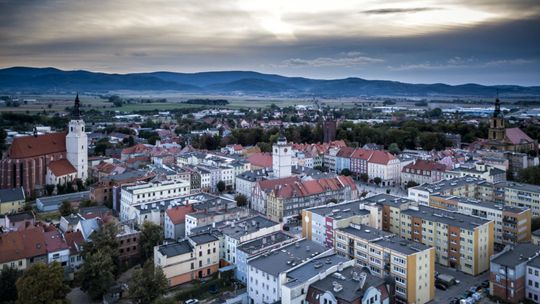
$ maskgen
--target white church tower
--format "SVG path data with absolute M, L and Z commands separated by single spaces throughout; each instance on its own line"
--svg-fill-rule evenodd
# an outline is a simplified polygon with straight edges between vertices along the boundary
M 286 139 L 284 135 L 280 131 L 280 135 L 278 139 L 276 144 L 273 145 L 272 163 L 273 163 L 272 167 L 274 176 L 278 178 L 282 178 L 291 176 L 292 162 L 292 152 L 291 145 L 288 144 Z
M 77 177 L 83 180 L 86 180 L 88 176 L 88 156 L 87 145 L 88 143 L 87 136 L 85 132 L 85 124 L 81 117 L 80 110 L 80 102 L 77 94 L 72 115 L 72 118 L 69 123 L 66 139 L 67 160 L 74 166 L 77 171 Z

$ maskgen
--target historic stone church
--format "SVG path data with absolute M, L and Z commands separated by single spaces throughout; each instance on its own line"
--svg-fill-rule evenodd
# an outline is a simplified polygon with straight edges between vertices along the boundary
M 40 194 L 43 190 L 45 185 L 49 184 L 53 185 L 62 184 L 77 179 L 86 180 L 88 173 L 87 162 L 88 164 L 87 139 L 84 122 L 81 117 L 79 98 L 77 94 L 67 132 L 61 132 L 39 135 L 34 130 L 34 135 L 15 138 L 4 157 L 0 162 L 0 188 L 10 188 L 23 187 L 27 195 Z
M 524 132 L 518 128 L 505 128 L 505 120 L 501 111 L 499 98 L 496 98 L 494 111 L 492 116 L 490 119 L 490 125 L 488 133 L 488 139 L 479 140 L 472 145 L 481 147 L 485 149 L 519 152 L 524 152 L 526 153 L 532 150 L 537 150 L 538 146 L 537 141 L 533 140 Z

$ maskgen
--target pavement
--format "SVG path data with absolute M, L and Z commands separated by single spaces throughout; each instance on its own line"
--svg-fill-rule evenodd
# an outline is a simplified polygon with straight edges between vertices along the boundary
M 448 303 L 453 297 L 461 298 L 465 292 L 469 290 L 471 287 L 478 286 L 484 281 L 489 278 L 489 272 L 487 271 L 477 276 L 469 275 L 455 269 L 436 264 L 435 266 L 435 270 L 441 274 L 445 274 L 452 275 L 455 279 L 460 281 L 460 284 L 454 285 L 444 291 L 436 288 L 435 291 L 435 296 L 434 300 L 429 303 Z M 480 302 L 483 303 L 491 303 L 488 299 L 488 302 Z
M 93 303 L 89 296 L 79 288 L 74 288 L 66 295 L 66 299 L 71 303 L 84 304 L 91 304 Z

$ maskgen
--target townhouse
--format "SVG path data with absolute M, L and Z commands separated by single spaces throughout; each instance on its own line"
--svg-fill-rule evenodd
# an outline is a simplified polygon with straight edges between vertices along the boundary
M 165 211 L 164 218 L 164 237 L 167 239 L 177 239 L 186 237 L 185 228 L 185 223 L 187 214 L 194 212 L 193 205 L 182 205 L 180 206 L 176 206 L 169 208 Z
M 367 226 L 352 225 L 349 227 L 336 230 L 335 248 L 338 254 L 355 260 L 358 265 L 368 267 L 373 275 L 383 278 L 390 275 L 395 281 L 395 303 L 413 303 L 422 304 L 433 300 L 435 293 L 435 248 L 400 238 L 390 233 L 375 229 Z
M 257 170 L 252 170 L 243 172 L 236 176 L 236 181 L 235 189 L 236 187 L 236 192 L 244 195 L 251 202 L 252 192 L 254 188 L 257 181 L 260 181 L 268 178 L 271 170 L 263 169 L 259 169 Z
M 483 218 L 494 221 L 494 233 L 495 241 L 499 247 L 509 244 L 527 242 L 531 240 L 531 210 L 525 207 L 520 207 L 506 206 L 502 204 L 491 201 L 482 201 L 469 198 L 450 196 L 434 195 L 430 197 L 430 207 L 439 208 L 464 214 Z
M 4 189 L 0 189 L 0 215 L 16 213 L 22 211 L 24 206 L 26 197 L 25 198 L 24 188 L 20 187 L 21 188 Z
M 401 183 L 404 187 L 410 182 L 414 182 L 419 185 L 427 183 L 429 184 L 437 182 L 443 179 L 446 166 L 442 164 L 432 161 L 424 160 L 418 159 L 420 160 L 414 160 L 410 163 L 404 166 L 401 171 Z
M 334 231 L 339 228 L 347 227 L 351 224 L 358 224 L 367 225 L 381 230 L 382 224 L 382 207 L 374 203 L 366 203 L 363 201 L 354 201 L 337 204 L 331 204 L 302 210 L 302 236 L 308 239 L 316 242 L 328 248 L 333 248 L 334 244 Z
M 350 200 L 354 200 L 358 198 L 358 191 L 355 183 L 350 176 L 339 176 L 332 178 L 326 178 L 314 180 L 309 180 L 291 183 L 287 183 L 275 186 L 268 195 L 267 202 L 267 215 L 274 220 L 280 220 L 287 221 L 300 215 L 303 209 L 324 205 L 330 202 L 341 202 Z
M 298 182 L 302 179 L 296 176 L 290 176 L 290 177 L 270 179 L 257 181 L 252 191 L 250 208 L 262 214 L 267 214 L 267 205 L 268 193 L 277 187 Z
M 181 241 L 162 245 L 154 247 L 154 263 L 156 267 L 161 267 L 168 281 L 168 285 L 171 287 L 198 279 L 210 276 L 218 271 L 219 265 L 219 240 L 211 234 L 206 233 L 191 236 Z

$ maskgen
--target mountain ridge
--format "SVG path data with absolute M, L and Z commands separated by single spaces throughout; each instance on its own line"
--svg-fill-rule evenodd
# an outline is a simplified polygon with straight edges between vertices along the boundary
M 42 68 L 26 67 L 12 67 L 0 69 L 0 91 L 6 92 L 17 91 L 41 91 L 46 92 L 54 90 L 74 91 L 105 92 L 119 90 L 148 91 L 162 91 L 166 90 L 195 93 L 248 94 L 302 96 L 344 97 L 367 96 L 458 96 L 492 97 L 498 90 L 501 95 L 514 96 L 540 96 L 540 86 L 496 85 L 482 85 L 474 83 L 451 85 L 442 83 L 422 84 L 417 84 L 388 80 L 369 80 L 357 77 L 350 77 L 338 79 L 314 79 L 303 77 L 291 77 L 274 74 L 267 74 L 254 71 L 216 71 L 189 73 L 162 71 L 143 73 L 129 73 L 125 74 L 94 72 L 83 70 L 74 70 L 66 71 L 51 67 Z

